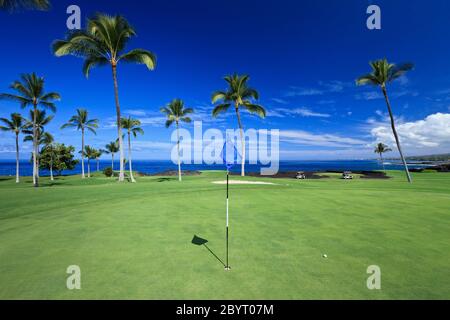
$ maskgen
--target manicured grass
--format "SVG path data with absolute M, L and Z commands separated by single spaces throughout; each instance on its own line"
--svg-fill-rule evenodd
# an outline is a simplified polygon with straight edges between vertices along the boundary
M 42 179 L 43 187 L 34 190 L 29 179 L 17 186 L 11 178 L 0 178 L 0 299 L 111 299 L 347 299 L 450 299 L 450 249 L 450 173 L 419 173 L 413 175 L 414 184 L 408 185 L 402 172 L 389 172 L 395 178 L 388 180 L 357 179 L 345 182 L 335 177 L 321 180 L 263 179 L 277 185 L 232 185 L 230 193 L 231 236 L 230 245 L 230 272 L 225 272 L 222 265 L 203 247 L 195 246 L 190 242 L 194 234 L 209 240 L 208 246 L 223 259 L 225 255 L 225 193 L 224 186 L 210 183 L 224 178 L 224 172 L 205 172 L 201 176 L 185 177 L 181 184 L 173 177 L 141 177 L 136 184 L 120 184 L 111 179 L 99 176 L 81 181 L 80 177 L 62 177 L 51 183 L 46 178 Z M 66 290 L 66 267 L 78 264 L 81 268 L 81 290 Z M 370 291 L 366 286 L 368 265 L 378 265 L 381 269 L 382 289 Z

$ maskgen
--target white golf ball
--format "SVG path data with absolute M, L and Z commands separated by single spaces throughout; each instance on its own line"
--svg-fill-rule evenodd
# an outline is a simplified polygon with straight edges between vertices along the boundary
M 327 258 L 327 254 L 323 254 L 323 258 Z

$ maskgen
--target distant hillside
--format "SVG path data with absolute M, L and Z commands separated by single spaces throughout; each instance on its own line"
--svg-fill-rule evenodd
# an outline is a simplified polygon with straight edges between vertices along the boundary
M 450 153 L 446 153 L 448 154 L 427 155 L 423 156 L 410 156 L 406 158 L 407 160 L 418 161 L 450 161 Z

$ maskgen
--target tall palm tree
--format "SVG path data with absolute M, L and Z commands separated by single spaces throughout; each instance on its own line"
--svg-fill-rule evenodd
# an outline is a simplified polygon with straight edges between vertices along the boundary
M 382 163 L 383 170 L 385 173 L 385 167 L 383 157 L 383 153 L 389 152 L 393 150 L 386 145 L 382 143 L 378 143 L 375 148 L 374 151 L 374 152 L 379 154 L 381 163 Z
M 37 146 L 36 161 L 36 175 L 39 179 L 40 166 L 39 157 L 40 156 L 39 147 L 46 144 L 46 140 L 54 138 L 49 134 L 45 134 L 45 127 L 54 117 L 54 115 L 47 116 L 46 110 L 37 109 L 36 115 L 33 110 L 30 110 L 29 118 L 24 126 L 23 132 L 28 135 L 24 137 L 24 141 L 28 141 L 33 142 L 34 133 L 32 129 L 33 127 L 33 118 L 35 118 Z
M 12 11 L 20 9 L 32 9 L 45 11 L 50 9 L 50 2 L 47 0 L 0 0 L 0 10 Z
M 29 106 L 32 106 L 33 112 L 33 135 L 36 139 L 37 135 L 36 132 L 37 128 L 36 123 L 36 118 L 39 106 L 49 109 L 54 112 L 56 111 L 56 107 L 53 101 L 60 100 L 60 95 L 55 92 L 46 93 L 44 89 L 45 82 L 43 77 L 39 77 L 34 73 L 30 74 L 25 74 L 21 75 L 21 80 L 17 80 L 12 83 L 11 88 L 17 92 L 17 94 L 10 94 L 6 93 L 0 94 L 0 99 L 6 99 L 19 102 L 22 108 Z M 38 178 L 38 170 L 36 157 L 38 153 L 38 142 L 35 138 L 33 142 L 33 184 L 35 187 L 39 187 Z
M 167 129 L 174 123 L 176 124 L 177 136 L 177 146 L 178 168 L 178 173 L 179 181 L 182 181 L 181 174 L 180 150 L 179 123 L 182 122 L 189 123 L 193 120 L 187 116 L 195 111 L 191 108 L 185 108 L 184 103 L 181 99 L 173 99 L 167 106 L 160 109 L 161 112 L 166 115 L 167 119 L 165 125 Z
M 54 138 L 50 133 L 46 132 L 42 135 L 40 142 L 40 143 L 44 145 L 44 146 L 41 152 L 45 150 L 46 149 L 50 152 L 51 156 L 50 163 L 50 178 L 52 182 L 54 180 L 53 171 L 53 160 L 55 155 L 54 152 L 54 148 L 53 146 L 54 142 Z
M 68 123 L 64 124 L 61 128 L 62 129 L 70 127 L 74 127 L 78 130 L 81 130 L 82 140 L 81 150 L 85 150 L 84 138 L 86 129 L 90 131 L 94 134 L 96 134 L 96 130 L 94 130 L 98 128 L 98 119 L 88 119 L 88 111 L 85 109 L 79 108 L 76 115 L 72 116 L 68 122 Z M 84 161 L 84 154 L 85 153 L 81 152 L 82 160 L 81 165 L 82 163 L 82 178 L 85 178 Z
M 240 115 L 240 106 L 251 113 L 255 114 L 262 118 L 265 118 L 266 112 L 263 106 L 254 103 L 254 101 L 259 99 L 259 94 L 255 89 L 248 87 L 247 83 L 250 78 L 248 75 L 240 75 L 235 74 L 224 77 L 224 79 L 228 85 L 227 91 L 217 91 L 212 94 L 212 103 L 214 104 L 219 101 L 222 102 L 214 108 L 212 113 L 213 117 L 217 117 L 221 113 L 226 112 L 233 104 L 237 118 L 240 131 L 242 150 L 241 175 L 245 177 L 245 163 L 246 151 L 244 133 Z
M 129 116 L 128 118 L 122 118 L 122 123 L 121 124 L 123 129 L 127 130 L 128 144 L 128 162 L 130 174 L 130 178 L 132 182 L 136 182 L 133 176 L 132 167 L 132 158 L 131 154 L 132 150 L 131 145 L 131 135 L 132 135 L 136 138 L 138 133 L 142 135 L 144 134 L 143 128 L 139 127 L 142 123 L 137 119 L 133 119 Z
M 9 119 L 4 118 L 0 118 L 0 123 L 1 121 L 4 125 L 5 126 L 0 126 L 0 130 L 5 131 L 13 132 L 15 134 L 16 156 L 16 183 L 20 183 L 19 164 L 19 135 L 22 131 L 24 128 L 25 122 L 23 117 L 18 113 L 12 113 Z
M 112 157 L 111 168 L 114 172 L 114 154 L 118 152 L 119 152 L 119 146 L 117 142 L 111 142 L 105 146 L 106 150 L 104 151 L 108 154 L 111 154 Z
M 110 16 L 103 14 L 98 14 L 93 18 L 88 20 L 86 30 L 81 30 L 73 31 L 68 34 L 65 40 L 56 40 L 53 45 L 53 50 L 56 56 L 72 55 L 84 58 L 83 72 L 87 78 L 91 68 L 98 66 L 109 65 L 112 69 L 112 74 L 114 87 L 116 110 L 120 157 L 120 164 L 119 181 L 124 181 L 124 155 L 121 125 L 121 116 L 118 87 L 117 72 L 117 67 L 119 62 L 145 64 L 149 70 L 154 70 L 156 63 L 156 57 L 152 52 L 142 49 L 134 49 L 128 52 L 124 52 L 127 42 L 137 33 L 124 17 L 120 16 Z
M 88 178 L 90 178 L 90 161 L 91 159 L 95 159 L 97 157 L 97 153 L 98 151 L 94 148 L 88 145 L 86 145 L 82 151 L 80 151 L 81 154 L 87 158 L 88 172 Z
M 404 166 L 408 182 L 411 183 L 412 181 L 405 158 L 403 154 L 398 135 L 396 130 L 394 118 L 386 87 L 387 84 L 402 76 L 413 68 L 413 64 L 409 63 L 401 64 L 398 65 L 390 63 L 385 59 L 374 61 L 369 63 L 372 69 L 371 73 L 362 76 L 356 80 L 357 85 L 364 85 L 368 84 L 380 87 L 384 96 L 389 114 L 390 118 L 392 131 L 395 139 L 400 156 Z
M 106 153 L 106 150 L 102 149 L 98 149 L 96 155 L 95 160 L 96 158 L 97 172 L 99 172 L 100 171 L 99 166 L 99 161 L 101 156 L 105 153 Z
M 37 136 L 36 138 L 38 142 L 38 151 L 40 146 L 47 146 L 53 143 L 54 141 L 54 136 L 49 133 L 44 131 L 43 127 L 38 127 L 37 131 L 36 129 Z M 27 134 L 24 138 L 23 141 L 25 142 L 30 141 L 30 142 L 34 141 L 34 135 L 32 130 L 26 130 L 22 131 Z M 37 170 L 37 178 L 41 177 L 40 176 L 39 174 L 40 160 L 40 153 L 39 151 L 36 156 Z M 34 152 L 33 155 L 34 157 Z

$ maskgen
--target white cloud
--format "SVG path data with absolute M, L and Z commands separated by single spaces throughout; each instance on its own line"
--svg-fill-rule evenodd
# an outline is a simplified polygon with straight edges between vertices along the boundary
M 383 98 L 383 94 L 377 91 L 368 91 L 358 94 L 356 94 L 355 97 L 356 100 L 370 100 L 381 99 Z
M 291 109 L 285 108 L 276 108 L 269 112 L 267 116 L 278 117 L 292 116 L 313 117 L 317 117 L 328 118 L 332 116 L 329 114 L 316 112 L 311 110 L 310 109 L 305 107 L 300 107 L 302 108 L 295 108 Z
M 134 116 L 144 116 L 148 113 L 145 110 L 141 109 L 128 109 L 123 111 L 123 114 Z
M 353 97 L 357 100 L 367 100 L 367 101 L 371 100 L 384 99 L 384 96 L 381 91 L 365 91 L 367 92 L 358 93 Z M 417 97 L 419 95 L 416 91 L 404 90 L 399 90 L 401 91 L 397 91 L 389 92 L 389 97 L 393 98 L 397 98 L 407 96 Z
M 437 153 L 450 151 L 450 113 L 438 113 L 427 116 L 425 119 L 412 122 L 400 122 L 396 127 L 402 146 L 408 151 L 416 153 L 433 152 Z M 386 124 L 375 123 L 377 124 L 371 130 L 371 135 L 375 138 L 376 142 L 382 142 L 392 146 L 396 144 L 390 126 Z
M 137 118 L 141 123 L 142 126 L 152 126 L 161 127 L 165 126 L 165 121 L 166 123 L 167 118 L 163 116 L 156 116 L 152 117 L 139 117 Z
M 171 150 L 175 144 L 170 142 L 150 141 L 136 140 L 134 141 L 133 142 L 133 150 L 136 151 L 146 151 L 153 150 L 151 151 L 159 150 L 157 151 L 166 150 Z
M 352 86 L 353 84 L 346 82 L 335 80 L 330 81 L 318 81 L 318 88 L 306 88 L 302 87 L 292 86 L 289 89 L 285 94 L 286 97 L 305 96 L 311 96 L 322 95 L 326 93 L 337 93 L 341 92 L 346 88 Z
M 321 81 L 318 84 L 325 88 L 327 92 L 341 92 L 345 89 L 344 88 L 348 87 L 352 85 L 351 83 L 334 80 L 332 81 L 325 82 Z
M 324 91 L 322 90 L 310 88 L 304 88 L 292 86 L 288 92 L 286 92 L 285 96 L 288 97 L 302 96 L 306 96 L 323 95 L 324 93 Z
M 289 103 L 285 100 L 277 98 L 272 98 L 271 100 L 277 103 L 282 104 L 286 104 Z
M 317 134 L 305 131 L 299 130 L 281 130 L 279 133 L 280 141 L 285 142 L 308 146 L 332 147 L 345 148 L 351 148 L 357 146 L 365 146 L 368 142 L 363 140 L 349 137 L 343 137 L 338 135 L 332 134 Z
M 296 114 L 306 117 L 323 117 L 327 118 L 331 116 L 331 115 L 328 114 L 315 112 L 310 110 L 306 108 L 298 108 L 293 110 L 293 113 Z

